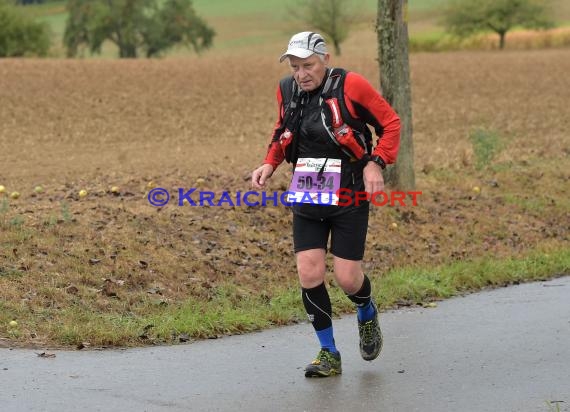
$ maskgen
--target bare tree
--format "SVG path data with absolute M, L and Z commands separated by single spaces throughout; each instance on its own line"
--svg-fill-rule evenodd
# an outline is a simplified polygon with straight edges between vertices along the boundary
M 412 118 L 410 72 L 409 67 L 407 15 L 407 0 L 378 0 L 377 28 L 378 50 L 380 69 L 380 79 L 382 94 L 400 116 L 402 127 L 400 148 L 396 164 L 387 168 L 385 172 L 386 183 L 401 190 L 409 190 L 415 188 L 415 181 L 412 132 Z

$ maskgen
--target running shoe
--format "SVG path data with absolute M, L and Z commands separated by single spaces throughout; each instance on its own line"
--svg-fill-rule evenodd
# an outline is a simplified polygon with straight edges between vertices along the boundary
M 369 361 L 376 359 L 380 354 L 383 344 L 383 339 L 378 319 L 378 310 L 373 300 L 371 303 L 373 305 L 375 313 L 374 317 L 370 320 L 364 322 L 358 321 L 358 325 L 360 340 L 360 352 L 363 359 Z
M 340 353 L 332 353 L 326 349 L 321 349 L 318 354 L 315 360 L 308 365 L 305 370 L 305 377 L 326 377 L 343 373 L 342 372 L 341 363 L 341 357 Z

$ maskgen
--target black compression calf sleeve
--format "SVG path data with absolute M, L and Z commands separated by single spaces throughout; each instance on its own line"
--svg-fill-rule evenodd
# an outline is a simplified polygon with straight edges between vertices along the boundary
M 358 306 L 361 307 L 366 306 L 371 300 L 371 284 L 369 278 L 364 274 L 364 280 L 362 285 L 360 289 L 353 295 L 347 295 L 348 298 Z
M 328 328 L 332 326 L 332 309 L 330 299 L 324 282 L 316 287 L 308 289 L 302 287 L 302 297 L 305 308 L 310 321 L 311 321 L 316 331 L 319 331 Z

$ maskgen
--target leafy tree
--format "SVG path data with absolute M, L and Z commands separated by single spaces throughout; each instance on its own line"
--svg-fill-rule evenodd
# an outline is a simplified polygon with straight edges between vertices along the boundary
M 499 48 L 503 50 L 507 32 L 516 26 L 534 29 L 551 27 L 553 24 L 551 19 L 548 15 L 548 9 L 546 0 L 456 0 L 445 9 L 443 22 L 448 31 L 457 35 L 464 37 L 480 31 L 491 30 L 499 35 Z
M 289 7 L 289 12 L 292 17 L 317 30 L 331 40 L 334 46 L 335 54 L 341 55 L 341 43 L 348 37 L 350 26 L 358 19 L 357 8 L 353 1 L 343 0 L 298 0 L 293 7 Z
M 19 10 L 12 3 L 5 0 L 0 0 L 0 57 L 17 57 L 33 55 L 40 56 L 46 56 L 50 47 L 50 34 L 48 26 L 44 23 L 40 23 L 25 15 Z
M 108 40 L 116 44 L 119 49 L 119 58 L 135 58 L 142 54 L 149 58 L 159 56 L 174 46 L 180 44 L 191 47 L 198 52 L 211 46 L 215 32 L 196 13 L 190 0 L 68 0 L 67 7 L 69 15 L 64 35 L 64 42 L 69 57 L 75 57 L 82 46 L 88 47 L 91 53 L 100 53 L 103 43 Z

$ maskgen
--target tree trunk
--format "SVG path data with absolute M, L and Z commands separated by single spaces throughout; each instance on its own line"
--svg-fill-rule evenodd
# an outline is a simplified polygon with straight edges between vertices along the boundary
M 340 44 L 337 39 L 333 39 L 334 48 L 335 52 L 335 55 L 339 56 L 341 55 L 341 51 Z
M 398 114 L 401 120 L 401 137 L 399 153 L 395 165 L 388 166 L 384 173 L 386 184 L 399 190 L 411 190 L 415 188 L 415 181 L 413 151 L 411 93 L 408 49 L 407 0 L 378 0 L 377 29 L 379 63 L 380 67 L 380 83 L 383 96 L 391 105 Z
M 500 39 L 499 42 L 499 49 L 502 50 L 504 49 L 505 45 L 506 32 L 502 31 L 503 32 L 499 32 Z
M 121 44 L 119 48 L 119 52 L 120 58 L 136 58 L 137 56 L 137 51 L 136 46 L 129 44 Z

